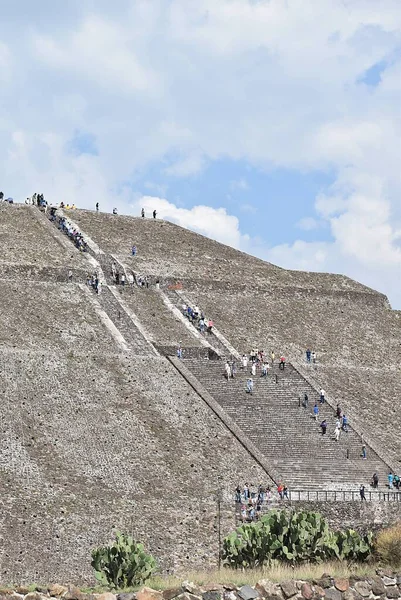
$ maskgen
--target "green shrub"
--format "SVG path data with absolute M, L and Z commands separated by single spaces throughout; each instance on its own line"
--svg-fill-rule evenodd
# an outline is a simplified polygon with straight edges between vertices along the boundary
M 147 580 L 153 572 L 156 566 L 155 559 L 144 551 L 144 546 L 140 543 L 135 542 L 131 536 L 117 532 L 115 537 L 115 541 L 107 546 L 95 549 L 91 553 L 92 559 L 91 564 L 95 571 L 95 577 L 102 585 L 110 585 L 116 588 L 125 588 L 141 584 Z
M 257 522 L 243 525 L 224 539 L 223 544 L 223 560 L 226 565 L 235 568 L 252 568 L 265 565 L 277 560 L 289 563 L 319 562 L 333 558 L 341 559 L 362 560 L 371 553 L 371 537 L 367 536 L 362 538 L 357 532 L 350 530 L 343 532 L 334 532 L 330 530 L 327 522 L 319 513 L 311 512 L 296 512 L 289 514 L 283 511 L 271 511 Z
M 375 543 L 375 551 L 379 559 L 385 563 L 397 568 L 401 567 L 401 523 L 398 524 L 380 531 L 377 535 Z

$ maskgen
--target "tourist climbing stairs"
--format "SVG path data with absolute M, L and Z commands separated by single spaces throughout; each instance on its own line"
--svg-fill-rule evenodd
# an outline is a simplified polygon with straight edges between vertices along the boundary
M 234 379 L 226 380 L 223 361 L 184 359 L 184 364 L 242 430 L 253 444 L 263 453 L 280 478 L 289 488 L 306 490 L 327 489 L 337 490 L 358 489 L 360 484 L 368 486 L 375 471 L 383 485 L 386 480 L 387 465 L 368 447 L 366 460 L 361 457 L 362 439 L 350 428 L 348 433 L 342 432 L 338 443 L 334 438 L 336 417 L 333 409 L 326 403 L 319 405 L 320 414 L 317 422 L 313 419 L 312 411 L 315 402 L 319 402 L 319 395 L 290 364 L 282 372 L 276 364 L 266 378 L 260 376 L 260 370 L 254 379 L 255 383 L 253 395 L 246 392 L 246 379 L 250 377 L 249 368 L 239 371 Z M 327 419 L 327 434 L 322 436 L 319 426 L 322 419 Z M 308 409 L 301 406 L 305 391 L 310 399 Z

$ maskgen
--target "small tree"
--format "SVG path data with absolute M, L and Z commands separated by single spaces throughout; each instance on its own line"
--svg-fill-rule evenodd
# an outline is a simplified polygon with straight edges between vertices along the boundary
M 110 585 L 116 588 L 125 588 L 141 584 L 147 580 L 153 572 L 156 566 L 156 562 L 152 555 L 146 553 L 143 544 L 134 541 L 132 537 L 126 534 L 116 532 L 115 541 L 106 546 L 92 550 L 91 554 L 92 558 L 91 564 L 95 571 L 95 576 L 98 581 L 104 585 Z

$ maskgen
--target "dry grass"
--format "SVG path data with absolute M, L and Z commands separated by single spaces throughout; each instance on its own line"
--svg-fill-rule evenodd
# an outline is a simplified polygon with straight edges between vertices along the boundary
M 245 571 L 229 569 L 224 568 L 220 570 L 183 572 L 173 576 L 155 576 L 148 581 L 146 585 L 155 589 L 165 589 L 178 586 L 185 580 L 201 585 L 208 583 L 229 583 L 240 586 L 247 584 L 252 586 L 262 579 L 267 579 L 278 582 L 289 579 L 295 579 L 308 580 L 321 578 L 324 573 L 328 573 L 334 577 L 348 577 L 353 574 L 354 575 L 362 576 L 374 573 L 375 569 L 375 565 L 365 563 L 357 565 L 352 565 L 342 562 L 328 562 L 320 564 L 306 565 L 293 568 L 289 566 L 279 565 L 273 566 L 269 568 L 251 569 Z
M 401 523 L 398 524 L 383 530 L 378 533 L 375 544 L 375 550 L 379 559 L 385 563 L 395 568 L 401 567 Z

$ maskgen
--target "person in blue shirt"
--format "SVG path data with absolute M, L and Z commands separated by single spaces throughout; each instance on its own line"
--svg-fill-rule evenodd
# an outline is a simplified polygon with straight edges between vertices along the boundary
M 319 408 L 316 402 L 313 409 L 313 411 L 314 417 L 317 422 L 317 419 L 319 415 Z
M 389 472 L 388 477 L 388 485 L 391 490 L 393 487 L 393 485 L 394 477 L 392 472 Z

